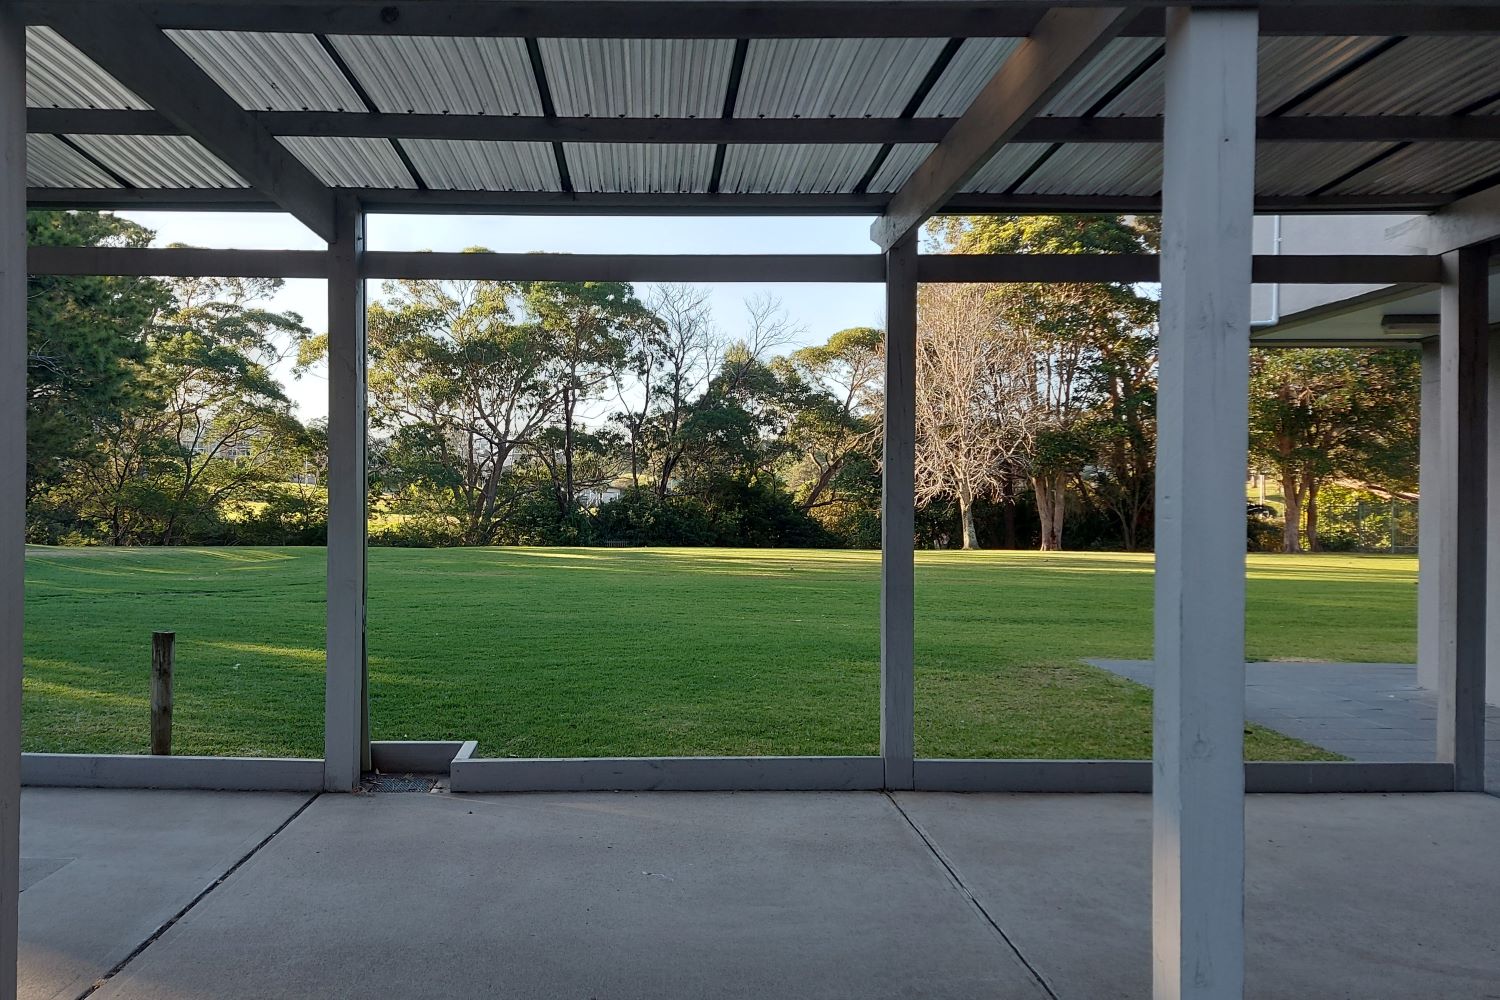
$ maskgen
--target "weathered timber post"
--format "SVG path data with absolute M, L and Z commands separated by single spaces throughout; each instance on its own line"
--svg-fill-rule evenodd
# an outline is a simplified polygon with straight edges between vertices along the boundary
M 152 755 L 171 755 L 173 698 L 172 684 L 175 644 L 175 632 L 153 632 L 152 640 L 151 697 L 150 741 Z

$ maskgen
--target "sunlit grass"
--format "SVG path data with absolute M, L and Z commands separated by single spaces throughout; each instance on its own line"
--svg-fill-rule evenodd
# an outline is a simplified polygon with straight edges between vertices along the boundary
M 373 734 L 382 739 L 477 738 L 485 755 L 864 754 L 878 748 L 878 552 L 684 549 L 376 549 L 369 554 L 369 641 Z M 30 750 L 144 752 L 151 630 L 178 632 L 175 748 L 182 753 L 320 755 L 322 742 L 323 549 L 38 549 L 29 552 L 24 741 Z M 1143 757 L 1150 753 L 1150 692 L 1078 662 L 1085 657 L 1149 658 L 1151 643 L 1151 557 L 1111 553 L 923 552 L 917 566 L 918 748 L 924 756 Z M 1401 556 L 1250 556 L 1248 584 L 1248 655 L 1253 658 L 1409 661 L 1414 656 L 1415 559 Z M 1250 731 L 1249 754 L 1264 759 L 1316 756 L 1310 748 L 1262 730 Z

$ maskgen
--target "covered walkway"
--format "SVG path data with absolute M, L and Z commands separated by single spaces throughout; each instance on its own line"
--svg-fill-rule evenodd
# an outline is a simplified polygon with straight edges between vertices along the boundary
M 111 1000 L 314 997 L 723 997 L 1144 998 L 1150 996 L 1150 800 L 1138 795 L 969 795 L 906 793 L 604 793 L 507 796 L 431 794 L 318 795 L 34 789 L 24 795 L 21 995 L 28 1000 L 92 996 Z M 1258 999 L 1484 997 L 1500 982 L 1500 951 L 1489 906 L 1500 890 L 1492 849 L 1500 836 L 1500 798 L 1453 795 L 1250 796 L 1247 800 L 1247 995 Z

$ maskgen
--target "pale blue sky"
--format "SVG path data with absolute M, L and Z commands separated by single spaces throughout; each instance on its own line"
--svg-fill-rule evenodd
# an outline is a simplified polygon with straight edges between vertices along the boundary
M 456 216 L 383 215 L 369 218 L 369 249 L 456 251 L 479 245 L 498 252 L 667 253 L 866 253 L 876 250 L 868 236 L 871 218 L 755 218 Z M 767 292 L 781 300 L 790 316 L 804 329 L 798 343 L 819 343 L 843 327 L 883 324 L 881 286 L 873 284 L 729 283 L 711 285 L 715 321 L 732 337 L 743 330 L 744 298 Z M 157 232 L 159 244 L 180 243 L 217 248 L 264 249 L 321 249 L 323 244 L 287 215 L 264 213 L 121 212 Z M 300 312 L 308 326 L 321 332 L 327 319 L 323 281 L 289 279 L 272 307 Z M 326 414 L 326 379 L 316 370 L 296 382 L 287 375 L 288 390 L 304 420 Z M 640 284 L 637 289 L 643 296 L 650 286 Z

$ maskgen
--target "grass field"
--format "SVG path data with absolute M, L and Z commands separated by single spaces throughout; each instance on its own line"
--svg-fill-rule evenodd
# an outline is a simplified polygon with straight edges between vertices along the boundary
M 819 551 L 526 549 L 417 550 L 376 548 L 369 555 L 369 643 L 372 729 L 375 739 L 477 738 L 481 755 L 864 754 L 876 752 L 878 708 L 878 553 Z M 24 743 L 30 751 L 144 752 L 147 744 L 149 635 L 153 629 L 177 630 L 176 753 L 321 756 L 324 585 L 322 549 L 33 549 L 28 554 Z M 917 557 L 917 743 L 922 756 L 1145 757 L 1150 753 L 1150 692 L 1078 662 L 1081 657 L 1148 657 L 1151 646 L 1149 555 L 922 552 Z M 1250 556 L 1248 650 L 1252 658 L 1410 661 L 1415 645 L 1415 560 L 1407 556 Z M 1249 731 L 1247 756 L 1259 759 L 1309 758 L 1322 752 L 1261 729 Z

